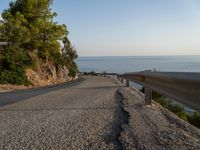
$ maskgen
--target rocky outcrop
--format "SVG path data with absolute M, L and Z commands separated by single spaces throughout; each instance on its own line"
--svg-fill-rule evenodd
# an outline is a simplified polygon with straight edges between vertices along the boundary
M 55 66 L 51 65 L 47 65 L 43 66 L 39 69 L 35 70 L 29 69 L 26 70 L 26 74 L 29 81 L 35 86 L 44 86 L 58 83 L 65 82 L 73 80 L 74 79 L 67 74 L 69 74 L 69 70 L 65 67 L 66 66 L 57 68 Z
M 69 68 L 68 70 L 66 66 L 56 66 L 53 62 L 49 61 L 45 63 L 38 57 L 38 50 L 35 50 L 29 53 L 29 54 L 35 62 L 35 69 L 27 69 L 26 71 L 26 75 L 29 81 L 35 86 L 44 86 L 59 83 L 63 82 L 67 82 L 73 80 L 73 78 L 68 75 L 69 73 Z

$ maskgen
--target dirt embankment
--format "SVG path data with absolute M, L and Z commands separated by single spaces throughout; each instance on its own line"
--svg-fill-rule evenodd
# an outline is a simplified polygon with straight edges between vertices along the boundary
M 163 149 L 163 150 L 172 149 L 179 149 L 183 150 L 194 149 L 200 149 L 200 130 L 181 119 L 155 102 L 150 106 L 144 105 L 144 95 L 138 91 L 133 89 L 129 89 L 121 88 L 120 92 L 123 98 L 124 110 L 129 113 L 129 117 L 128 122 L 124 127 L 123 125 L 123 131 L 120 138 L 122 143 L 127 150 L 138 149 L 158 150 Z

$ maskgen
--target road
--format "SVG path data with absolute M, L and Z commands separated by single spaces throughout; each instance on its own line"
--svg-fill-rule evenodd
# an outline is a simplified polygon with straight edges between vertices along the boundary
M 200 149 L 200 131 L 196 128 L 179 119 L 171 113 L 157 104 L 150 106 L 143 106 L 143 95 L 137 91 L 127 88 L 110 78 L 84 76 L 83 79 L 73 83 L 60 85 L 46 88 L 42 88 L 4 93 L 0 93 L 0 149 L 12 149 L 16 150 L 31 149 L 40 149 L 73 150 L 80 149 L 82 150 L 89 149 L 93 150 L 100 149 L 110 150 L 115 149 L 173 149 Z

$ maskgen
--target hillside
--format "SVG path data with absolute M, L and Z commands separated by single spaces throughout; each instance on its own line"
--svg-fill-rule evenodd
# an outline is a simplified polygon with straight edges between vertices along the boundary
M 54 12 L 52 12 L 51 7 L 53 0 L 16 0 L 15 2 L 11 2 L 8 9 L 4 10 L 2 14 L 3 21 L 0 25 L 0 37 L 1 41 L 5 41 L 9 44 L 0 47 L 0 84 L 10 84 L 23 85 L 27 86 L 30 85 L 39 86 L 53 84 L 71 80 L 76 77 L 77 67 L 75 60 L 78 57 L 75 49 L 72 45 L 68 37 L 69 32 L 66 25 L 60 25 L 56 22 L 54 22 L 54 18 L 58 15 Z

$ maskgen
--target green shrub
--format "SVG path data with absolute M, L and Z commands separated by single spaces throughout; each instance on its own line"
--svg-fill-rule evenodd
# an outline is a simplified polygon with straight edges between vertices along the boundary
M 75 77 L 76 77 L 77 70 L 75 68 L 71 68 L 70 70 L 69 68 L 69 75 L 74 78 Z
M 164 107 L 166 108 L 177 115 L 177 116 L 186 121 L 188 120 L 187 117 L 187 113 L 185 112 L 185 108 L 182 106 L 178 104 L 173 103 L 173 101 L 169 99 L 168 99 L 165 97 L 162 96 L 156 99 L 154 99 L 154 100 Z
M 166 108 L 170 107 L 171 103 L 170 101 L 163 97 L 159 97 L 161 98 L 154 99 L 155 101 L 161 105 Z
M 173 101 L 169 99 L 164 96 L 153 91 L 152 94 L 152 98 L 158 103 L 172 112 L 182 119 L 189 122 L 191 124 L 199 128 L 200 128 L 200 112 L 195 112 L 191 114 L 188 114 L 185 110 L 185 109 L 182 105 L 174 103 L 173 102 Z M 141 92 L 145 93 L 144 92 L 144 86 L 141 90 Z
M 188 121 L 187 114 L 185 111 L 181 111 L 174 114 L 178 115 L 177 116 L 186 121 Z
M 1 71 L 0 74 L 0 83 L 3 84 L 13 84 L 20 85 L 24 85 L 28 86 L 26 85 L 31 85 L 31 82 L 29 82 L 24 72 L 22 71 L 17 72 L 13 71 L 3 70 L 5 71 Z
M 170 105 L 168 107 L 171 111 L 177 114 L 181 112 L 184 112 L 185 111 L 184 107 L 177 104 L 174 104 L 170 103 Z
M 191 125 L 192 124 L 197 127 L 200 128 L 200 112 L 195 112 L 190 115 L 187 115 L 188 121 Z
M 77 71 L 78 73 L 78 68 L 76 63 L 73 61 L 71 65 L 67 66 L 69 67 L 69 75 L 72 77 L 76 77 Z
M 1 69 L 0 76 L 0 83 L 3 84 L 8 84 L 6 83 L 22 85 L 27 85 L 31 84 L 28 80 L 25 74 L 25 70 L 27 66 L 31 65 L 33 62 L 33 61 L 29 55 L 27 55 L 29 54 L 18 47 L 13 45 L 4 49 L 3 52 L 0 57 L 0 71 Z
M 53 53 L 51 56 L 53 60 L 53 63 L 54 61 L 55 65 L 59 65 L 64 66 L 65 65 L 65 61 L 61 54 L 62 53 Z

